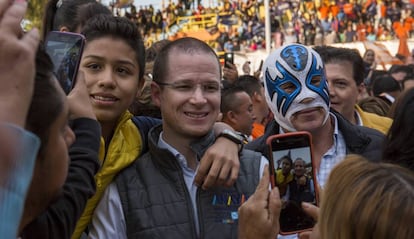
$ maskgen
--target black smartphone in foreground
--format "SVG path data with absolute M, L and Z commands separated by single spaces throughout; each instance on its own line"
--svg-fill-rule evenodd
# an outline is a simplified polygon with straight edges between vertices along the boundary
M 52 31 L 47 36 L 45 42 L 45 46 L 46 50 L 52 61 L 54 65 L 54 72 L 56 77 L 66 94 L 69 94 L 76 82 L 77 73 L 79 68 L 80 61 L 82 56 L 85 39 L 83 35 L 75 33 L 66 32 L 62 32 Z
M 232 64 L 234 64 L 234 53 L 232 52 L 226 52 L 224 56 L 224 66 L 227 67 L 228 67 L 227 65 L 227 61 L 228 62 Z
M 270 152 L 270 158 L 271 182 L 273 187 L 278 186 L 282 202 L 282 208 L 280 216 L 280 234 L 285 235 L 292 234 L 312 229 L 316 222 L 313 218 L 306 214 L 302 208 L 301 203 L 306 202 L 318 205 L 318 194 L 316 178 L 316 173 L 314 163 L 312 159 L 312 140 L 311 135 L 307 132 L 302 131 L 283 134 L 273 135 L 267 138 L 267 142 Z

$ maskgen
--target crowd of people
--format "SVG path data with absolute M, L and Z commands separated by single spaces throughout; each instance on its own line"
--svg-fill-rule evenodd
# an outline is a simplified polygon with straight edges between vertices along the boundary
M 316 45 L 362 41 L 382 41 L 403 38 L 414 38 L 414 4 L 412 0 L 399 1 L 395 0 L 375 0 L 353 1 L 348 0 L 320 1 L 302 1 L 270 0 L 269 5 L 269 13 L 271 21 L 272 45 L 275 48 L 285 43 L 299 43 L 307 45 Z M 120 8 L 114 8 L 117 14 L 124 14 L 138 24 L 145 39 L 151 42 L 159 40 L 167 35 L 161 33 L 167 32 L 176 22 L 177 17 L 188 16 L 198 16 L 211 13 L 217 14 L 221 27 L 215 30 L 221 31 L 217 41 L 211 45 L 218 51 L 252 51 L 265 48 L 265 24 L 264 1 L 254 0 L 225 0 L 219 2 L 214 6 L 203 6 L 201 1 L 171 1 L 156 11 L 152 5 L 136 7 L 132 2 L 125 13 L 121 13 Z
M 28 4 L 23 0 L 0 2 L 0 80 L 3 86 L 0 91 L 0 219 L 0 235 L 4 238 L 164 238 L 277 238 L 279 231 L 279 222 L 286 197 L 291 198 L 318 222 L 313 229 L 299 234 L 301 238 L 396 238 L 408 239 L 414 237 L 414 229 L 410 223 L 414 218 L 413 128 L 414 64 L 396 65 L 385 71 L 377 71 L 371 52 L 362 55 L 352 49 L 291 43 L 277 48 L 267 56 L 261 71 L 250 73 L 248 61 L 240 73 L 230 61 L 223 68 L 214 49 L 203 41 L 188 37 L 156 44 L 146 49 L 140 29 L 129 18 L 113 16 L 110 10 L 94 0 L 49 0 L 45 10 L 42 34 L 36 28 L 24 33 L 20 25 Z M 76 83 L 67 96 L 61 88 L 53 71 L 53 64 L 41 41 L 51 31 L 82 33 L 86 40 Z M 268 162 L 273 158 L 266 143 L 267 138 L 273 135 L 306 130 L 312 137 L 313 174 L 305 171 L 307 160 L 283 158 L 275 170 L 269 169 Z M 319 208 L 307 196 L 320 194 Z M 282 182 L 270 187 L 273 175 Z

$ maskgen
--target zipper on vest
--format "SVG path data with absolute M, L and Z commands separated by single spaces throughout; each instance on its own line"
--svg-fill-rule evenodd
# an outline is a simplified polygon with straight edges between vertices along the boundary
M 191 226 L 193 238 L 198 238 L 197 235 L 195 223 L 194 212 L 191 198 L 185 182 L 182 169 L 179 164 L 178 166 L 180 173 L 180 180 L 181 184 L 184 188 L 187 204 L 187 205 L 191 205 L 188 207 L 190 208 L 189 215 L 191 222 Z M 198 188 L 197 191 L 196 196 L 198 193 Z M 178 164 L 178 163 L 176 160 L 175 162 Z M 198 209 L 198 205 L 196 205 L 197 207 Z M 198 198 L 197 195 L 196 198 Z M 197 202 L 197 199 L 196 200 Z
M 201 212 L 199 204 L 200 206 L 200 196 L 202 189 L 201 191 L 198 187 L 197 189 L 196 195 L 197 209 L 198 220 L 200 233 L 200 238 L 204 238 L 204 223 L 200 223 L 203 221 L 201 221 L 203 217 L 203 216 Z

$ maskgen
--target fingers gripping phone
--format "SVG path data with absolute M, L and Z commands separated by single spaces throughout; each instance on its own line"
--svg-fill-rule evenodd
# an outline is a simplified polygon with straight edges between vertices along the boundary
M 45 43 L 46 50 L 52 61 L 54 65 L 54 72 L 56 77 L 66 94 L 69 94 L 76 82 L 76 78 L 83 50 L 85 39 L 83 35 L 74 33 L 66 32 L 61 32 L 53 31 L 48 34 L 46 38 Z
M 315 166 L 312 157 L 312 142 L 311 135 L 307 132 L 302 131 L 283 134 L 273 135 L 267 138 L 267 142 L 270 152 L 270 170 L 272 187 L 277 186 L 279 190 L 282 201 L 282 209 L 280 215 L 280 234 L 284 235 L 296 233 L 312 229 L 316 222 L 313 218 L 306 214 L 302 208 L 301 203 L 306 202 L 318 205 L 318 197 Z
M 227 65 L 227 61 L 228 62 L 232 64 L 234 64 L 234 53 L 232 52 L 227 52 L 226 54 L 225 52 L 224 59 L 224 66 L 227 67 L 228 67 Z

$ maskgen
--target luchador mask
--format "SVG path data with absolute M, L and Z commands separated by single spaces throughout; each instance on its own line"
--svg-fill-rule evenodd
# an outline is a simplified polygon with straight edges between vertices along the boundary
M 292 115 L 299 111 L 313 107 L 322 107 L 326 113 L 324 123 L 328 120 L 330 103 L 327 83 L 323 63 L 318 53 L 306 46 L 298 44 L 290 44 L 278 48 L 269 55 L 264 64 L 263 69 L 265 92 L 266 99 L 269 107 L 273 113 L 276 121 L 284 128 L 290 131 L 297 131 L 293 126 L 290 119 Z M 305 104 L 302 100 L 307 99 Z

